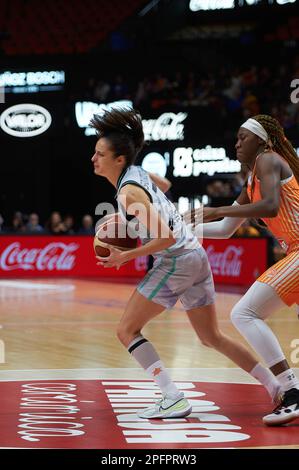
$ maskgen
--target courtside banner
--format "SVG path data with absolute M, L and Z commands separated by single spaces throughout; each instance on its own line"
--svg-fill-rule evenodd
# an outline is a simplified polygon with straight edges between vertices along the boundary
M 0 236 L 0 277 L 4 278 L 27 277 L 87 277 L 143 277 L 146 271 L 147 259 L 143 256 L 122 266 L 119 270 L 97 266 L 93 248 L 93 237 L 85 236 Z M 241 285 L 251 285 L 267 268 L 267 239 L 255 239 L 237 238 L 228 240 L 204 240 L 204 246 L 207 252 L 212 269 L 215 282 L 224 284 Z
M 84 277 L 88 276 L 93 277 L 143 277 L 146 271 L 147 261 L 147 257 L 140 257 L 124 265 L 118 270 L 97 265 L 93 247 L 93 237 L 87 236 L 0 236 L 0 277 L 4 278 L 27 277 Z
M 242 285 L 251 285 L 267 268 L 267 239 L 261 238 L 234 238 L 227 240 L 204 240 L 203 245 L 206 250 L 213 273 L 214 281 L 221 284 Z

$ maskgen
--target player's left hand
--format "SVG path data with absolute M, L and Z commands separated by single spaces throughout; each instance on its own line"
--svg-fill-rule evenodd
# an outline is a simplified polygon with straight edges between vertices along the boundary
M 108 244 L 101 243 L 103 247 L 104 246 L 110 250 L 110 254 L 108 257 L 104 257 L 96 256 L 97 260 L 98 260 L 97 265 L 101 265 L 105 267 L 115 267 L 119 270 L 120 266 L 128 261 L 128 252 L 125 252 L 118 249 Z
M 220 217 L 217 210 L 219 208 L 205 207 L 203 209 L 203 222 L 209 222 L 213 220 L 217 219 Z
M 183 214 L 183 219 L 186 224 L 189 225 L 191 224 L 193 227 L 197 225 L 203 221 L 202 219 L 203 215 L 203 208 L 202 206 L 199 208 L 190 210 Z

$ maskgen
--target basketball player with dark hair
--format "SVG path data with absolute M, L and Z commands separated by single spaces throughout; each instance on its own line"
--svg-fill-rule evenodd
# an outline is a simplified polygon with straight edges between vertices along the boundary
M 157 404 L 142 411 L 139 416 L 143 418 L 166 418 L 187 416 L 191 411 L 191 407 L 184 395 L 172 381 L 153 345 L 142 334 L 142 329 L 151 320 L 168 308 L 172 308 L 180 298 L 194 329 L 204 345 L 215 348 L 263 383 L 274 400 L 279 387 L 272 373 L 261 365 L 242 345 L 226 336 L 218 328 L 214 303 L 214 286 L 211 270 L 205 251 L 183 221 L 175 207 L 142 168 L 134 165 L 135 160 L 144 143 L 144 137 L 141 116 L 134 110 L 122 109 L 114 109 L 92 119 L 91 126 L 96 129 L 98 138 L 92 159 L 95 174 L 103 176 L 116 188 L 118 201 L 124 209 L 127 219 L 135 215 L 144 230 L 141 236 L 142 246 L 128 251 L 121 251 L 111 246 L 109 258 L 98 258 L 100 263 L 107 267 L 118 266 L 139 256 L 154 255 L 155 259 L 154 266 L 140 283 L 129 300 L 117 330 L 118 337 L 121 342 L 155 382 L 161 390 L 162 398 Z M 136 213 L 136 203 L 144 209 Z
M 258 115 L 247 120 L 239 129 L 236 146 L 238 160 L 247 166 L 251 173 L 247 183 L 237 200 L 232 206 L 213 208 L 204 208 L 204 221 L 225 217 L 219 221 L 203 224 L 203 233 L 205 238 L 229 238 L 246 218 L 261 218 L 286 252 L 286 257 L 278 262 L 258 278 L 239 302 L 234 307 L 231 314 L 232 322 L 256 352 L 261 356 L 280 384 L 283 395 L 282 403 L 270 414 L 264 417 L 264 423 L 268 425 L 280 425 L 291 421 L 299 417 L 299 382 L 289 365 L 275 335 L 264 320 L 276 311 L 288 305 L 299 304 L 299 159 L 292 145 L 286 137 L 283 128 L 277 120 L 267 115 Z M 202 235 L 202 225 L 198 229 Z

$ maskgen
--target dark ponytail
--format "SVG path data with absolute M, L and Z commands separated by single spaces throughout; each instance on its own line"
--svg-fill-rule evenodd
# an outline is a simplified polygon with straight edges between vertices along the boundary
M 120 155 L 124 155 L 126 159 L 126 167 L 133 165 L 138 154 L 143 147 L 144 143 L 144 136 L 141 116 L 138 111 L 133 109 L 119 108 L 106 111 L 101 115 L 96 115 L 95 114 L 89 125 L 96 130 L 98 138 L 105 137 L 110 141 L 112 149 L 116 157 Z

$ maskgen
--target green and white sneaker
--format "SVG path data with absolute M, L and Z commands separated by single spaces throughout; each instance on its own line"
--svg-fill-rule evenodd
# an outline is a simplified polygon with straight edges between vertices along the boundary
M 174 399 L 165 396 L 152 406 L 145 409 L 137 413 L 138 417 L 146 419 L 150 419 L 159 418 L 161 419 L 166 418 L 180 418 L 188 416 L 191 412 L 192 408 L 189 402 L 185 399 L 184 394 Z

